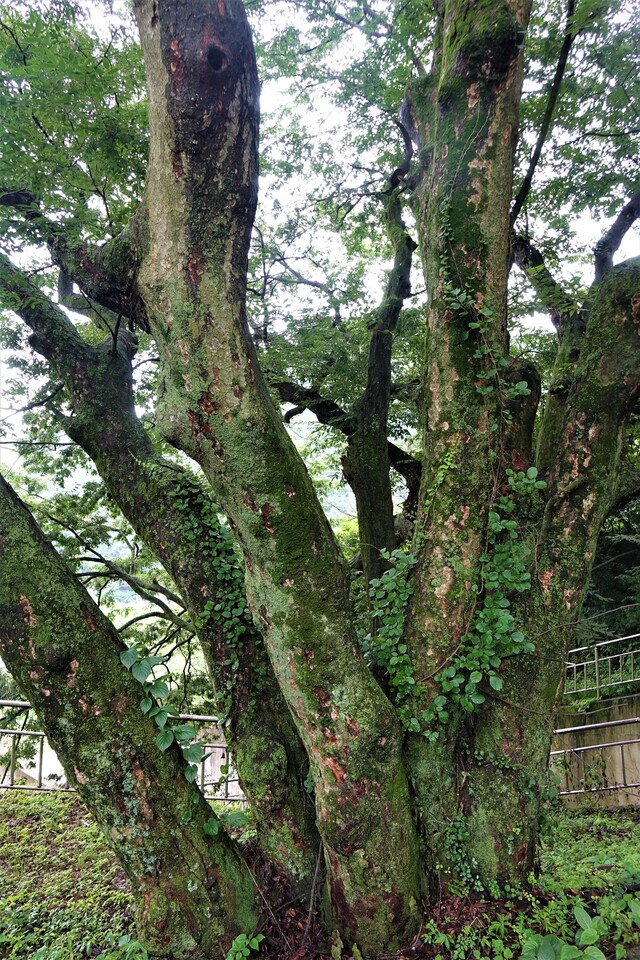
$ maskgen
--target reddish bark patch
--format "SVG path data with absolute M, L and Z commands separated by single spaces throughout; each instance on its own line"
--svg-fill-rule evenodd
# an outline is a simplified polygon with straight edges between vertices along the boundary
M 219 15 L 223 18 L 227 16 L 227 9 L 224 0 L 218 0 L 217 5 Z
M 548 592 L 551 583 L 554 575 L 552 570 L 548 570 L 538 575 L 538 579 L 544 591 Z
M 172 93 L 175 97 L 179 92 L 184 79 L 185 68 L 183 59 L 179 49 L 179 41 L 175 36 L 170 42 L 170 46 L 171 54 L 169 64 L 169 68 L 171 75 L 171 85 Z
M 21 595 L 19 601 L 23 617 L 23 622 L 29 627 L 33 629 L 37 626 L 37 619 L 29 601 L 24 595 Z
M 517 450 L 512 450 L 511 457 L 512 465 L 514 470 L 519 471 L 524 471 L 526 468 L 526 464 L 524 460 L 520 454 Z
M 330 696 L 322 687 L 318 686 L 313 689 L 314 694 L 318 700 L 322 709 L 327 708 L 330 702 Z
M 337 783 L 343 783 L 346 777 L 346 766 L 335 758 L 329 757 L 326 760 L 326 765 L 331 771 Z
M 270 516 L 273 512 L 273 507 L 269 503 L 265 503 L 260 509 L 265 529 L 270 533 L 274 533 L 275 529 L 269 519 Z
M 208 436 L 212 436 L 212 429 L 204 418 L 199 414 L 191 410 L 186 413 L 192 425 L 192 435 L 195 440 L 198 434 Z
M 97 624 L 92 612 L 89 607 L 86 603 L 81 603 L 80 607 L 86 627 L 91 632 L 95 632 L 97 629 Z
M 78 661 L 74 659 L 70 664 L 70 671 L 67 677 L 66 686 L 70 689 L 75 687 L 77 682 L 76 677 L 79 665 Z
M 346 722 L 347 728 L 350 734 L 355 737 L 359 735 L 361 731 L 360 725 L 353 718 L 347 714 L 345 718 Z
M 203 412 L 208 415 L 212 415 L 216 413 L 218 409 L 218 404 L 212 400 L 211 395 L 206 391 L 201 394 L 201 395 L 198 401 L 198 405 Z
M 325 726 L 322 730 L 324 736 L 325 742 L 334 747 L 337 743 L 337 737 Z
M 190 255 L 187 265 L 187 273 L 188 283 L 192 289 L 198 287 L 204 274 L 205 268 L 205 261 L 201 250 L 196 248 Z

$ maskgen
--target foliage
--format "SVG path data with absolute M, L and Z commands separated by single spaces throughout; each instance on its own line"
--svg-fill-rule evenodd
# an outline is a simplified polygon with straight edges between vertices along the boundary
M 0 903 L 0 953 L 8 960 L 27 960 L 35 955 L 41 960 L 75 960 L 116 944 L 119 937 L 129 935 L 132 919 L 131 900 L 124 877 L 99 830 L 75 796 L 62 793 L 30 793 L 26 791 L 3 791 L 0 795 Z M 143 954 L 117 954 L 117 960 L 143 960 Z M 46 890 L 46 900 L 42 895 L 43 886 Z
M 226 956 L 225 960 L 244 960 L 244 958 L 249 957 L 251 952 L 259 950 L 261 942 L 265 939 L 263 934 L 240 934 L 234 940 Z
M 595 958 L 600 955 L 587 952 L 589 938 L 598 933 L 591 945 L 617 958 L 624 958 L 623 948 L 640 942 L 640 901 L 632 888 L 640 876 L 640 843 L 638 818 L 633 811 L 560 810 L 551 817 L 542 857 L 541 887 L 532 893 L 516 889 L 494 903 L 463 893 L 461 899 L 441 903 L 438 920 L 426 919 L 422 935 L 427 957 L 445 960 L 512 960 L 548 957 Z M 8 792 L 0 795 L 3 815 L 0 825 L 0 894 L 3 902 L 0 917 L 0 946 L 8 960 L 75 960 L 98 953 L 98 960 L 146 960 L 146 953 L 130 933 L 131 915 L 126 887 L 101 836 L 75 797 L 58 793 Z M 239 934 L 227 955 L 234 960 L 242 960 L 260 947 L 264 937 Z M 39 903 L 43 882 L 51 894 L 46 912 Z M 56 841 L 56 857 L 51 857 L 51 842 Z

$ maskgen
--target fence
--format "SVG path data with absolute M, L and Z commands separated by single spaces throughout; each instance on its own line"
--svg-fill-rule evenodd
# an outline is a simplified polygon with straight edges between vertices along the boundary
M 566 746 L 551 750 L 550 769 L 560 780 L 560 795 L 569 799 L 587 794 L 598 795 L 617 794 L 614 806 L 636 805 L 640 799 L 640 736 L 639 717 L 630 717 L 622 719 L 556 729 L 553 739 L 557 745 L 564 739 L 569 741 Z M 607 729 L 632 726 L 635 737 L 602 742 L 601 737 Z M 595 743 L 583 742 L 594 739 Z
M 628 684 L 640 681 L 640 633 L 616 639 L 599 642 L 595 646 L 575 648 L 568 652 L 568 661 L 566 667 L 565 693 L 572 694 L 593 692 L 599 698 L 604 690 L 609 694 L 613 694 L 616 690 Z
M 560 780 L 560 795 L 568 800 L 587 794 L 603 798 L 609 796 L 615 805 L 639 804 L 640 797 L 640 716 L 560 728 L 554 732 L 554 747 L 550 756 L 550 768 Z M 62 769 L 40 730 L 0 729 L 0 772 L 0 789 L 55 790 L 69 790 Z M 217 726 L 217 718 L 207 715 L 185 714 L 180 716 L 181 721 L 199 725 L 197 740 L 204 747 L 205 759 L 200 763 L 198 781 L 207 798 L 225 801 L 243 801 L 244 797 L 221 731 Z M 606 741 L 606 730 L 632 726 L 633 736 Z M 28 738 L 34 743 L 28 768 L 18 765 L 24 742 Z M 16 708 L 28 712 L 30 704 L 18 701 L 0 701 L 0 708 Z M 594 738 L 594 743 L 584 742 Z
M 72 790 L 67 784 L 62 767 L 47 742 L 43 732 L 26 729 L 30 704 L 22 701 L 0 700 L 0 709 L 13 708 L 26 711 L 22 729 L 0 728 L 0 789 L 55 790 Z M 196 730 L 196 741 L 203 746 L 204 758 L 199 764 L 198 781 L 203 792 L 208 798 L 228 802 L 245 800 L 226 745 L 216 717 L 196 714 L 180 714 L 179 721 L 193 724 Z M 27 764 L 20 766 L 20 753 L 27 753 Z M 34 742 L 33 749 L 29 749 L 29 740 Z

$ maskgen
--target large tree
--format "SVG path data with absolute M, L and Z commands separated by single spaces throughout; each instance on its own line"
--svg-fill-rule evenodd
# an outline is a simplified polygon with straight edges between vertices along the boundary
M 622 9 L 592 59 L 589 40 L 608 23 L 603 6 L 556 6 L 452 0 L 434 4 L 256 4 L 267 25 L 266 54 L 300 92 L 322 79 L 349 121 L 356 106 L 364 125 L 343 140 L 346 160 L 321 150 L 314 167 L 333 179 L 333 189 L 315 203 L 317 231 L 326 239 L 341 229 L 344 275 L 321 244 L 291 255 L 309 227 L 304 210 L 283 223 L 281 199 L 265 208 L 250 262 L 258 183 L 258 74 L 250 29 L 241 0 L 135 0 L 134 7 L 147 82 L 148 161 L 137 53 L 126 34 L 92 40 L 71 4 L 51 4 L 53 54 L 35 40 L 46 25 L 39 8 L 3 14 L 3 102 L 17 148 L 2 160 L 5 253 L 0 262 L 2 300 L 22 321 L 53 385 L 42 400 L 57 424 L 92 459 L 110 497 L 170 575 L 199 636 L 256 826 L 258 858 L 307 901 L 322 877 L 324 922 L 348 948 L 372 957 L 395 949 L 417 934 L 423 901 L 452 878 L 492 892 L 502 882 L 525 882 L 534 864 L 556 693 L 602 524 L 615 505 L 638 490 L 631 433 L 639 383 L 640 260 L 613 265 L 614 254 L 640 214 L 637 168 L 627 156 L 633 139 L 633 15 Z M 155 956 L 216 957 L 239 932 L 253 930 L 270 889 L 257 890 L 246 856 L 205 804 L 174 733 L 156 728 L 153 716 L 167 717 L 125 669 L 134 662 L 117 632 L 41 532 L 10 486 L 0 485 L 0 653 L 37 712 L 73 783 L 99 820 L 133 882 L 141 937 Z M 274 397 L 293 405 L 285 420 L 306 409 L 345 440 L 342 469 L 355 497 L 370 630 L 360 630 L 350 593 L 353 578 Z M 595 251 L 595 279 L 583 296 L 554 276 L 547 259 L 553 243 L 569 242 L 567 174 L 579 163 L 590 186 L 575 185 L 575 210 L 614 215 Z M 553 370 L 543 398 L 536 364 L 510 342 L 509 276 L 516 265 L 556 325 Z M 290 127 L 277 130 L 290 153 L 267 150 L 266 183 L 306 173 L 299 156 L 313 153 L 321 133 L 305 138 L 292 111 Z M 315 311 L 313 346 L 273 319 L 293 289 L 324 297 L 327 322 Z M 140 420 L 133 366 L 142 338 L 158 361 L 154 433 Z M 58 277 L 58 302 L 28 274 L 18 254 L 27 243 L 43 245 Z M 390 262 L 380 303 L 366 303 L 363 262 L 376 245 Z M 411 548 L 398 551 L 393 489 L 396 474 L 405 483 L 404 528 L 414 527 Z M 419 250 L 426 283 L 426 305 L 410 308 L 412 259 Z M 323 50 L 340 61 L 344 36 L 361 34 L 349 68 L 330 70 Z M 268 19 L 272 6 L 295 11 L 297 26 L 280 31 Z M 163 450 L 160 437 L 200 466 L 202 480 Z M 558 153 L 544 178 L 539 155 L 553 141 Z M 522 101 L 526 52 L 532 94 Z M 601 111 L 619 101 L 620 124 Z M 61 308 L 79 305 L 94 326 Z M 227 528 L 244 556 L 243 577 Z M 519 148 L 526 161 L 514 191 Z

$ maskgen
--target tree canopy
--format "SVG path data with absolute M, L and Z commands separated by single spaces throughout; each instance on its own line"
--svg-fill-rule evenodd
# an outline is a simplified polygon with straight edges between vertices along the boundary
M 604 522 L 638 495 L 635 420 L 639 385 L 640 258 L 617 261 L 639 218 L 638 11 L 631 3 L 446 0 L 435 4 L 285 0 L 134 0 L 133 16 L 106 3 L 97 21 L 79 2 L 34 2 L 0 6 L 0 102 L 7 135 L 0 157 L 0 288 L 4 358 L 16 371 L 4 386 L 21 436 L 5 435 L 20 464 L 11 476 L 34 515 L 5 480 L 0 487 L 0 654 L 24 694 L 32 701 L 69 777 L 99 821 L 134 885 L 141 939 L 157 957 L 208 958 L 255 928 L 265 903 L 284 889 L 309 904 L 322 883 L 324 923 L 346 950 L 375 958 L 412 939 L 435 891 L 455 881 L 494 894 L 503 883 L 526 882 L 535 861 L 555 700 Z M 193 779 L 200 749 L 176 720 L 166 656 L 197 644 L 209 673 L 198 689 L 223 719 L 256 830 L 256 851 L 243 850 L 205 801 Z M 323 492 L 347 483 L 357 512 L 357 534 L 331 529 Z M 112 584 L 125 584 L 155 606 L 152 628 L 134 614 L 116 628 Z M 526 322 L 544 313 L 550 321 L 545 335 L 532 335 Z M 286 428 L 301 423 L 306 446 L 301 455 Z

